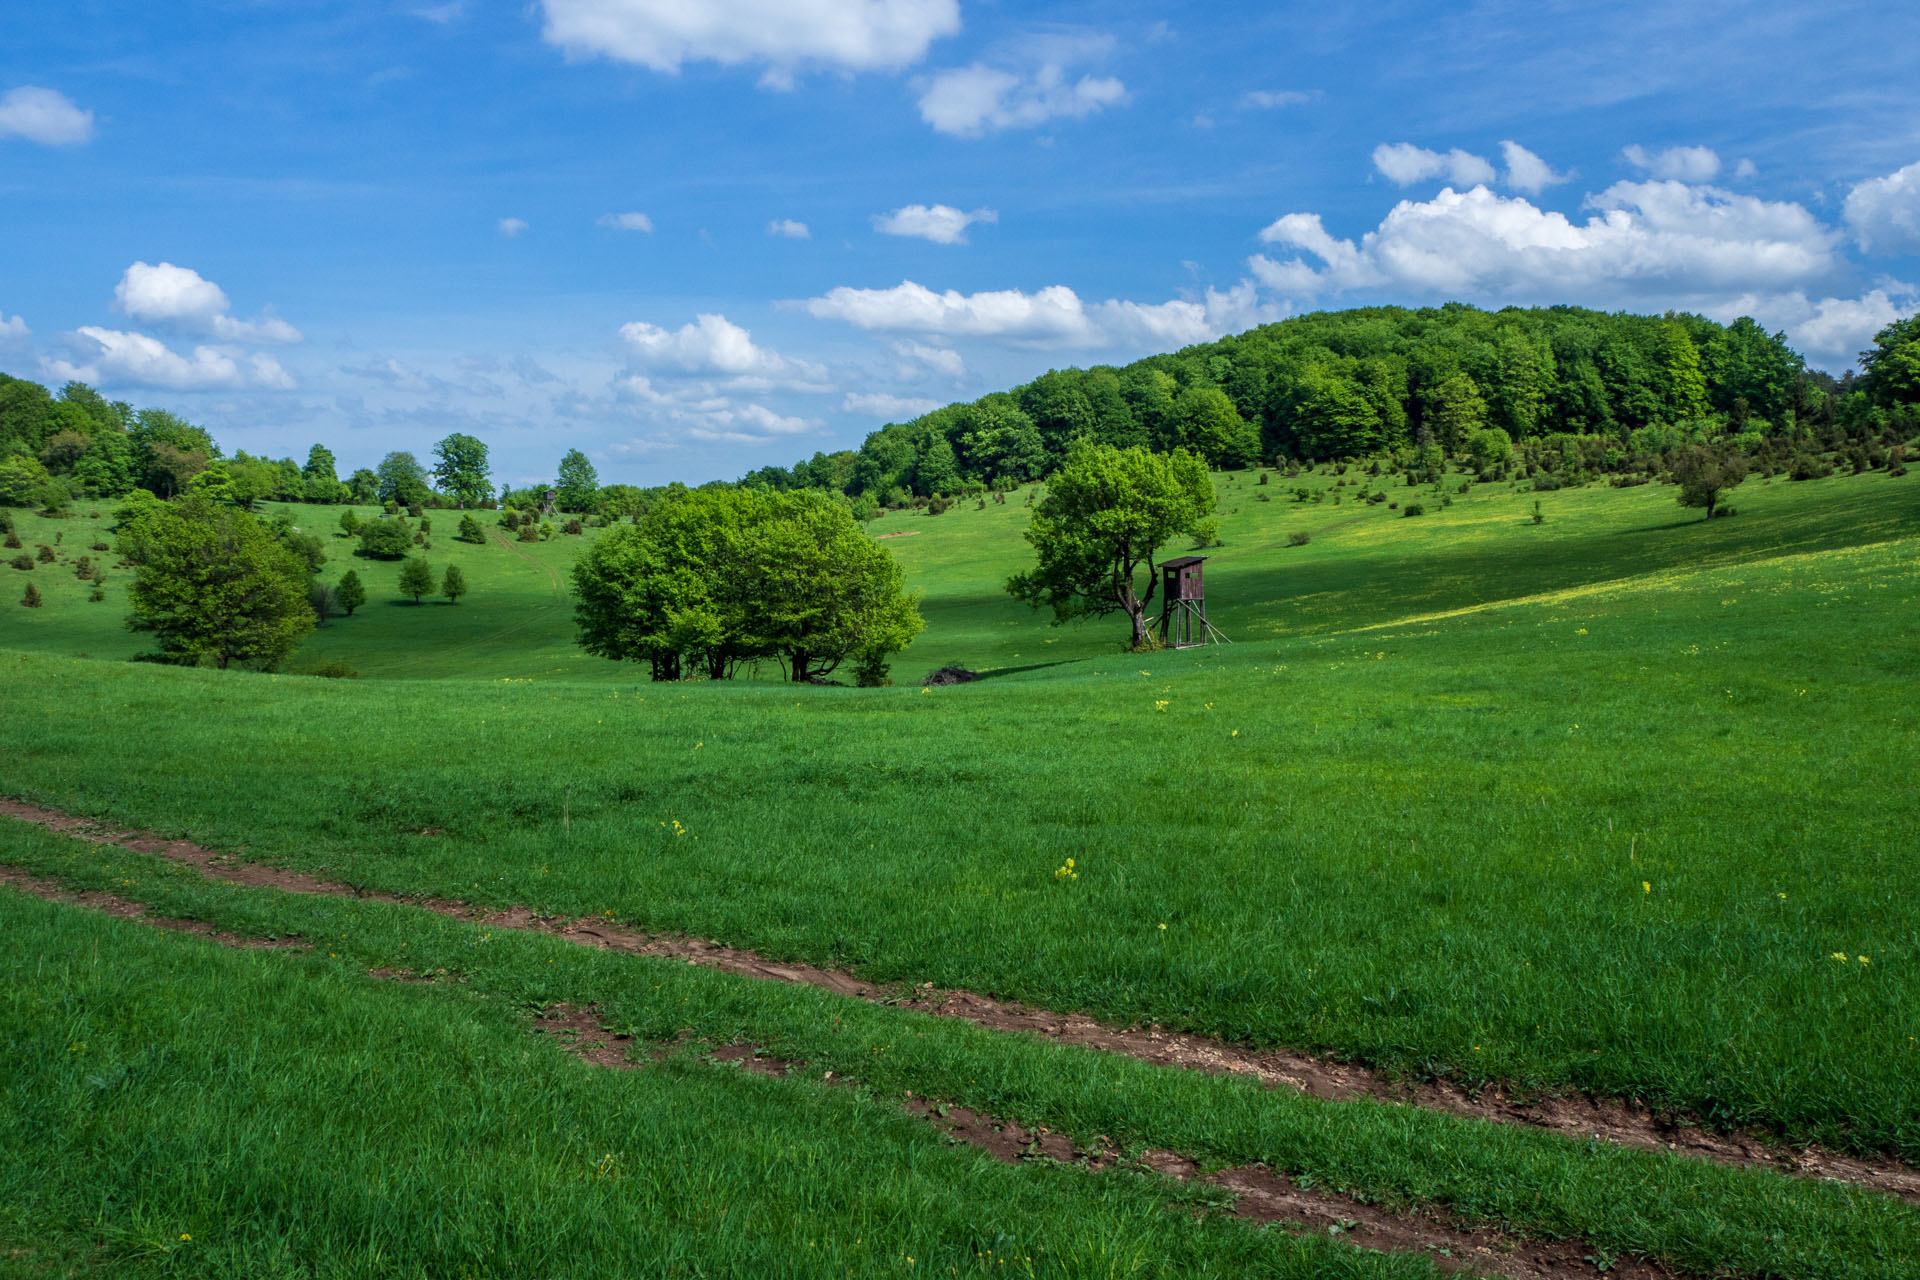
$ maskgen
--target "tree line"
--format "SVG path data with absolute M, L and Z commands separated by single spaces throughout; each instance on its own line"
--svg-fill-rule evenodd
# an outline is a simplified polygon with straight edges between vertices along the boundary
M 1305 315 L 1120 367 L 1053 370 L 1015 389 L 944 407 L 870 434 L 861 447 L 749 472 L 742 483 L 780 490 L 825 488 L 887 507 L 1017 485 L 1054 474 L 1078 440 L 1165 453 L 1184 448 L 1214 469 L 1417 453 L 1462 456 L 1484 432 L 1498 432 L 1529 466 L 1597 472 L 1649 469 L 1674 448 L 1737 437 L 1748 453 L 1828 451 L 1920 429 L 1920 321 L 1910 317 L 1883 330 L 1861 361 L 1866 372 L 1837 379 L 1808 368 L 1784 337 L 1745 317 L 1725 326 L 1697 315 L 1605 313 L 1572 307 L 1485 309 L 1450 303 L 1438 308 L 1372 307 Z

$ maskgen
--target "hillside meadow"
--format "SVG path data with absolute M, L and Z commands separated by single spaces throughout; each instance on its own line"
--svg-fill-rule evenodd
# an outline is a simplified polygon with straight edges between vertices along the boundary
M 932 984 L 1372 1066 L 1404 1084 L 1438 1079 L 1523 1099 L 1587 1092 L 1785 1144 L 1920 1158 L 1920 945 L 1911 844 L 1920 823 L 1911 669 L 1920 578 L 1920 488 L 1882 475 L 1741 487 L 1736 518 L 1703 522 L 1662 486 L 1525 493 L 1508 484 L 1399 488 L 1369 504 L 1357 471 L 1218 475 L 1221 545 L 1208 549 L 1209 610 L 1234 644 L 1177 652 L 1123 654 L 1118 619 L 1054 627 L 1001 592 L 1024 559 L 1028 496 L 874 522 L 920 592 L 929 627 L 879 690 L 784 685 L 772 677 L 664 686 L 573 648 L 565 571 L 596 530 L 532 544 L 459 542 L 439 511 L 428 560 L 461 565 L 472 590 L 458 605 L 400 599 L 397 564 L 355 557 L 332 508 L 275 508 L 327 535 L 329 581 L 352 566 L 370 589 L 356 616 L 328 621 L 278 675 L 135 665 L 120 568 L 94 603 L 74 567 L 111 518 L 15 516 L 25 547 L 55 546 L 55 563 L 0 571 L 8 596 L 38 583 L 43 607 L 0 606 L 1 792 L 404 899 L 319 898 L 213 882 L 156 856 L 3 823 L 0 862 L 94 896 L 91 909 L 0 891 L 0 948 L 11 972 L 0 1051 L 0 1268 L 25 1274 L 253 1277 L 573 1274 L 1431 1276 L 1462 1258 L 1503 1275 L 1546 1246 L 1567 1275 L 1652 1265 L 1680 1275 L 1897 1278 L 1920 1256 L 1920 1209 L 1876 1191 L 1403 1106 L 1317 1099 L 836 996 L 429 915 L 407 901 L 435 897 L 699 936 L 892 984 Z M 1221 1217 L 1235 1192 L 1146 1173 L 1145 1150 L 1280 1173 L 1334 1207 L 1302 1231 L 1252 1229 Z M 902 1109 L 918 1097 L 1132 1154 L 1106 1174 L 1028 1154 L 1011 1168 Z M 614 1074 L 529 1031 L 529 1014 L 560 1006 L 626 1039 L 586 1047 L 645 1067 Z M 1382 1247 L 1343 1215 L 1383 1211 L 1462 1224 L 1446 1248 Z M 223 930 L 228 946 L 96 914 L 109 901 Z M 985 678 L 926 690 L 916 677 L 951 662 Z M 769 1054 L 778 1079 L 740 1070 L 739 1055 Z M 337 662 L 360 679 L 300 675 Z

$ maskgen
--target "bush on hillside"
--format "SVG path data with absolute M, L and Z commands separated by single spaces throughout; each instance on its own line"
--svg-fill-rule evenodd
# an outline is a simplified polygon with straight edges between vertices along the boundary
M 35 566 L 35 561 L 31 556 L 23 552 L 12 559 L 9 563 L 15 570 L 32 571 Z
M 1420 503 L 1409 503 L 1404 509 L 1402 513 L 1403 517 L 1412 517 L 1424 515 L 1424 506 Z
M 406 555 L 413 541 L 409 526 L 402 520 L 395 518 L 368 521 L 360 530 L 360 554 L 371 558 L 398 559 Z
M 471 513 L 462 514 L 457 535 L 459 540 L 475 544 L 484 544 L 485 539 L 484 532 L 480 523 Z
M 1301 546 L 1308 545 L 1312 539 L 1309 531 L 1294 531 L 1288 535 L 1288 546 Z
M 26 585 L 25 591 L 20 602 L 23 607 L 32 608 L 39 608 L 42 604 L 42 596 L 34 582 L 29 581 Z

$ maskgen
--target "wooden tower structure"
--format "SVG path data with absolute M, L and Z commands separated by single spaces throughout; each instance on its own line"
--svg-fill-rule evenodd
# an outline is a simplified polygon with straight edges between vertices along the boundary
M 1204 582 L 1201 566 L 1207 557 L 1183 555 L 1161 563 L 1163 610 L 1160 621 L 1161 645 L 1176 649 L 1231 642 L 1206 618 Z

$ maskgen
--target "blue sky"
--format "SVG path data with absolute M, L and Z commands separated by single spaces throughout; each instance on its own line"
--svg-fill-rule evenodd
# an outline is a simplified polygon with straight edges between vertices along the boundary
M 201 421 L 228 447 L 281 456 L 324 440 L 349 469 L 462 429 L 489 442 L 500 479 L 544 479 L 568 447 L 585 448 L 607 482 L 701 481 L 856 443 L 880 424 L 1067 365 L 1123 361 L 1305 310 L 1379 302 L 1574 303 L 1758 318 L 1836 373 L 1890 320 L 1914 310 L 1920 272 L 1920 27 L 1906 4 L 1000 4 L 966 0 L 578 0 L 152 5 L 84 2 L 14 12 L 0 56 L 0 370 L 57 384 L 70 376 Z

